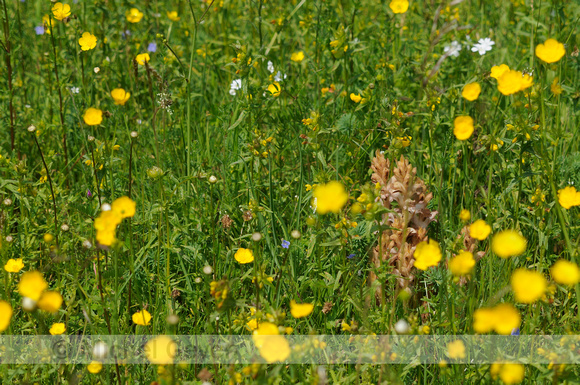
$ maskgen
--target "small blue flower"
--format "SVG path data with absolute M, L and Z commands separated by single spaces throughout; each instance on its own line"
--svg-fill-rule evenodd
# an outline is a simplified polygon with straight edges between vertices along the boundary
M 282 242 L 282 244 L 281 244 L 283 248 L 288 249 L 290 245 L 290 242 L 286 240 L 283 239 Z
M 514 328 L 511 333 L 512 336 L 519 336 L 520 334 L 520 329 L 518 328 Z
M 45 29 L 43 25 L 42 25 L 35 27 L 35 31 L 37 35 L 43 35 L 45 33 Z
M 147 51 L 152 53 L 156 52 L 157 48 L 157 44 L 155 42 L 151 42 L 151 44 L 150 42 L 147 48 Z
M 347 256 L 348 259 L 352 259 L 357 255 L 353 253 Z

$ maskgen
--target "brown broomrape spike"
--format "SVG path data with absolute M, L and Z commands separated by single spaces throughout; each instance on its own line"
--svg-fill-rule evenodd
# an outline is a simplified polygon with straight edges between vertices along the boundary
M 427 189 L 423 181 L 416 176 L 416 169 L 402 156 L 392 171 L 390 171 L 390 162 L 378 150 L 370 165 L 373 172 L 371 179 L 375 183 L 379 183 L 381 187 L 379 200 L 390 212 L 384 214 L 381 223 L 391 228 L 382 232 L 379 238 L 379 244 L 372 250 L 371 261 L 378 269 L 383 262 L 393 266 L 392 274 L 396 274 L 399 287 L 407 290 L 414 282 L 415 277 L 412 270 L 414 262 L 413 254 L 418 243 L 428 240 L 427 227 L 435 218 L 438 212 L 429 210 L 427 207 L 433 196 Z M 370 280 L 371 284 L 378 277 L 371 271 Z

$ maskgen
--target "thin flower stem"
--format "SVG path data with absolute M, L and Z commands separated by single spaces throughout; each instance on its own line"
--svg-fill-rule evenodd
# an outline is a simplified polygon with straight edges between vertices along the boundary
M 54 190 L 53 187 L 52 177 L 51 176 L 39 143 L 37 139 L 36 134 L 32 131 L 32 136 L 35 142 L 40 153 L 41 159 L 43 163 L 49 183 L 53 205 L 54 216 L 55 238 L 57 246 L 59 245 L 58 236 L 58 229 L 57 210 Z

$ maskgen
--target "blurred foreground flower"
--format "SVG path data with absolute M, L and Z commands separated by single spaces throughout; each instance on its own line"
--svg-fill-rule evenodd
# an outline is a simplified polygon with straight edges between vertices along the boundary
M 163 365 L 168 365 L 173 363 L 177 350 L 177 344 L 170 337 L 166 336 L 159 336 L 147 342 L 145 346 L 145 354 L 147 358 L 152 364 Z
M 519 255 L 525 252 L 527 243 L 526 239 L 517 232 L 513 230 L 505 230 L 493 236 L 492 243 L 492 249 L 495 254 L 502 258 L 506 258 Z
M 340 211 L 348 201 L 348 195 L 342 183 L 336 181 L 332 181 L 326 184 L 319 184 L 314 188 L 313 195 L 316 201 L 315 207 L 319 214 L 325 214 L 330 212 L 335 213 L 339 213 Z

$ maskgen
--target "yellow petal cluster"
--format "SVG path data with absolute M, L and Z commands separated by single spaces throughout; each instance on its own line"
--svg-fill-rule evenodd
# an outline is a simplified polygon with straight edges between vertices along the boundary
M 515 270 L 510 279 L 511 286 L 517 302 L 529 304 L 535 302 L 543 296 L 547 287 L 547 281 L 541 273 L 533 270 L 523 269 L 524 268 Z
M 332 181 L 325 184 L 320 184 L 315 187 L 313 194 L 315 201 L 316 211 L 321 214 L 325 214 L 330 212 L 335 213 L 339 213 L 340 211 L 348 201 L 348 195 L 342 183 L 336 181 Z
M 521 317 L 517 310 L 512 305 L 503 303 L 491 308 L 481 308 L 476 310 L 473 315 L 473 327 L 476 333 L 487 333 L 494 331 L 499 334 L 508 335 L 515 329 L 520 327 L 521 321 Z
M 430 240 L 426 242 L 424 241 L 419 243 L 416 248 L 414 254 L 415 261 L 414 264 L 415 267 L 421 270 L 426 270 L 430 267 L 435 266 L 440 262 L 442 256 L 441 251 L 439 244 L 435 241 L 430 239 Z
M 517 232 L 513 230 L 505 230 L 493 236 L 492 243 L 492 249 L 495 254 L 502 258 L 506 258 L 519 255 L 524 253 L 526 249 L 527 243 L 526 239 L 521 235 Z
M 568 186 L 558 191 L 558 199 L 559 203 L 563 208 L 568 209 L 575 206 L 580 206 L 580 192 L 578 192 L 574 186 Z

